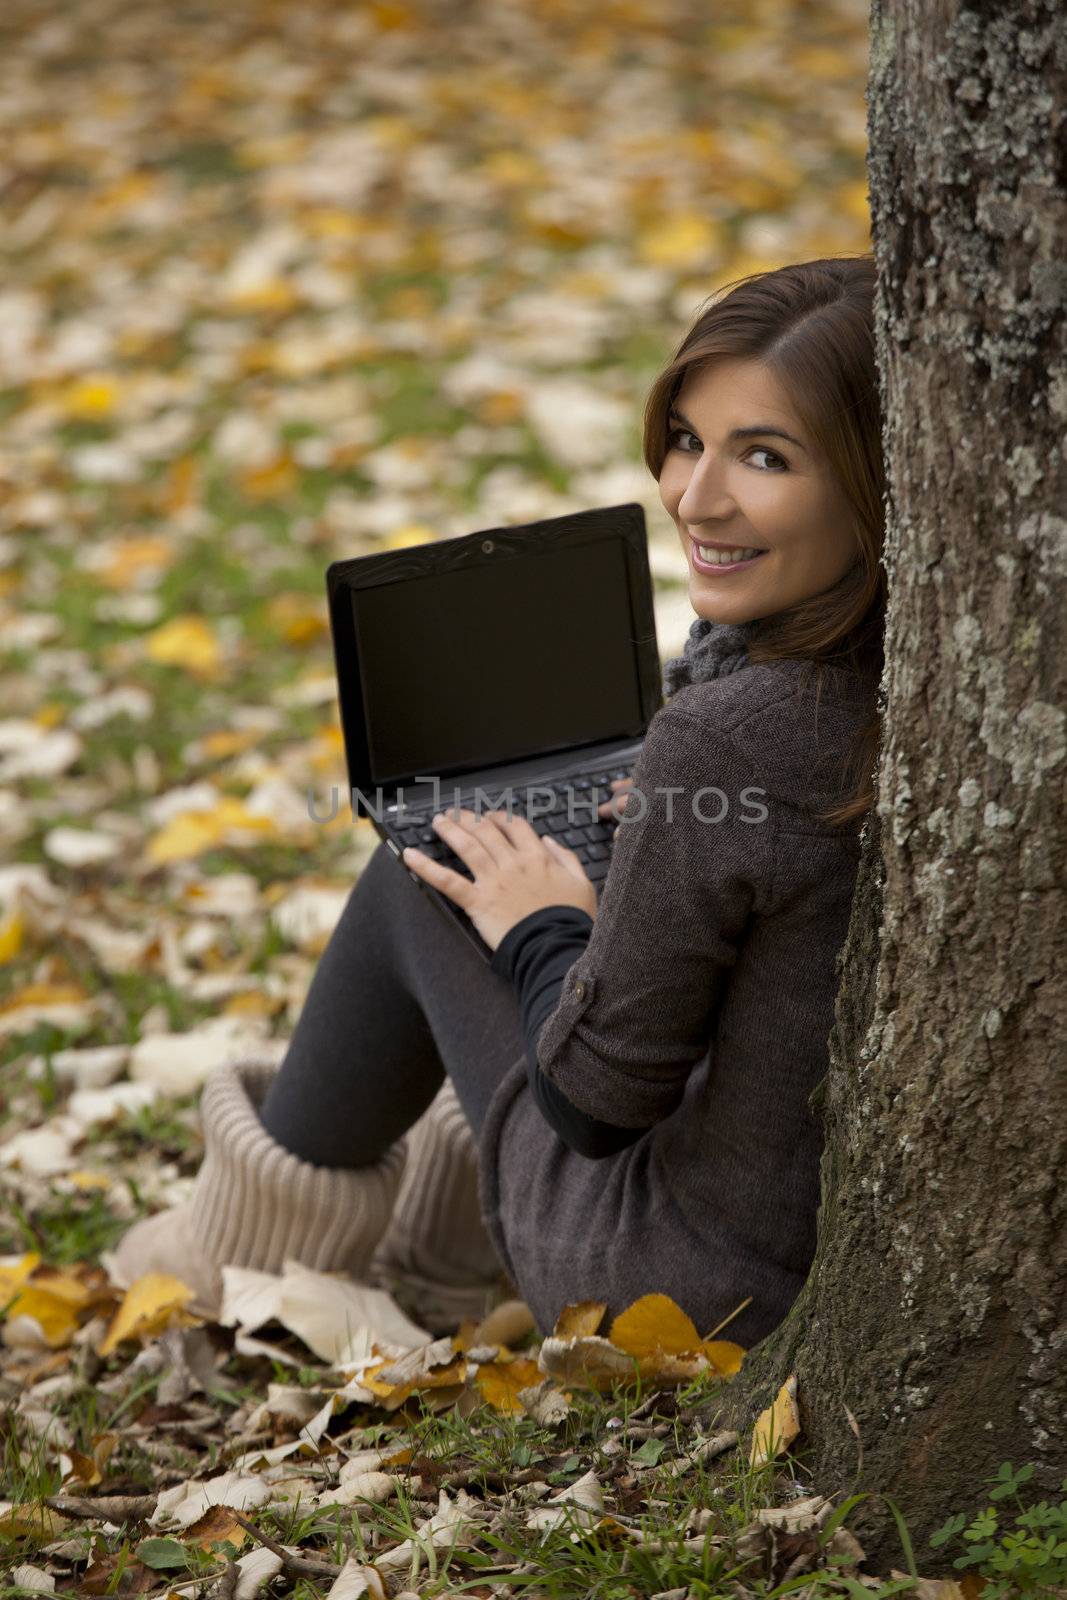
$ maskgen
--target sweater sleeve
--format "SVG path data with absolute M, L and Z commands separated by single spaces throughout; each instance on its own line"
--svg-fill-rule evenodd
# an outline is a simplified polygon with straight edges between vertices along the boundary
M 557 1006 L 567 971 L 586 946 L 595 920 L 579 907 L 562 905 L 539 909 L 520 920 L 507 933 L 492 956 L 491 969 L 515 985 L 526 1046 L 528 1078 L 533 1096 L 546 1120 L 572 1151 L 592 1159 L 607 1157 L 635 1142 L 645 1129 L 620 1128 L 583 1113 L 543 1076 L 537 1059 L 538 1038 L 545 1019 Z
M 566 972 L 559 1001 L 543 1025 L 538 1042 L 538 1060 L 544 1078 L 580 1110 L 617 1126 L 646 1128 L 669 1116 L 682 1102 L 688 1075 L 709 1049 L 731 970 L 753 917 L 765 903 L 773 877 L 775 814 L 756 763 L 730 736 L 669 703 L 652 717 L 634 774 L 634 786 L 618 828 L 596 918 L 586 946 Z

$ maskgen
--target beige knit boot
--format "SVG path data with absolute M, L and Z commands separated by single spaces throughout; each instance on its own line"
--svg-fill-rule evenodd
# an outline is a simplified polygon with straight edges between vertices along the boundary
M 278 1273 L 288 1257 L 319 1271 L 343 1271 L 357 1281 L 366 1282 L 370 1258 L 387 1225 L 400 1188 L 407 1154 L 407 1136 L 394 1142 L 378 1162 L 355 1168 L 315 1167 L 284 1148 L 264 1129 L 257 1110 L 277 1069 L 276 1063 L 248 1059 L 218 1067 L 204 1085 L 199 1106 L 206 1152 L 188 1201 L 135 1223 L 102 1259 L 113 1281 L 125 1289 L 147 1272 L 158 1271 L 178 1277 L 196 1291 L 190 1309 L 207 1316 L 217 1315 L 221 1305 L 223 1265 L 238 1265 Z
M 478 1200 L 477 1142 L 450 1081 L 447 1077 L 433 1102 L 408 1131 L 408 1160 L 393 1216 L 371 1259 L 369 1281 L 388 1290 L 410 1317 L 435 1334 L 453 1333 L 465 1317 L 479 1321 L 512 1291 L 481 1216 Z

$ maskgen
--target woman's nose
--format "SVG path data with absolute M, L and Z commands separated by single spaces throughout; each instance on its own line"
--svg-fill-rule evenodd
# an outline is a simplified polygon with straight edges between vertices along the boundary
M 704 520 L 720 520 L 733 510 L 733 500 L 726 488 L 723 469 L 703 456 L 693 470 L 678 503 L 678 514 L 690 526 L 698 528 Z

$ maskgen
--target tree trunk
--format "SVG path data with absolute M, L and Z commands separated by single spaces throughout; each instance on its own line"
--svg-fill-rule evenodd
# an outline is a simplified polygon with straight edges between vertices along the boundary
M 818 1491 L 874 1490 L 893 1496 L 907 1516 L 921 1573 L 947 1572 L 956 1550 L 931 1551 L 927 1536 L 951 1514 L 988 1504 L 987 1478 L 1004 1461 L 1035 1464 L 1034 1498 L 1056 1497 L 1067 1468 L 1067 1275 L 1065 1168 L 1067 1089 L 1062 1043 L 1067 1012 L 1064 916 L 1067 622 L 1063 436 L 1067 411 L 1064 120 L 1067 36 L 1056 0 L 976 8 L 874 0 L 868 102 L 873 243 L 879 279 L 876 324 L 889 484 L 885 560 L 889 591 L 877 812 L 867 821 L 823 1096 L 827 1131 L 818 1253 L 806 1287 L 786 1321 L 747 1360 L 729 1409 L 748 1421 L 795 1370 L 808 1457 Z M 851 1518 L 876 1571 L 905 1565 L 893 1524 L 872 1498 Z

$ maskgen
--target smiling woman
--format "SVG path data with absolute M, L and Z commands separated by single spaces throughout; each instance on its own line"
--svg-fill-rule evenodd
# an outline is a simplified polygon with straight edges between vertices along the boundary
M 695 616 L 683 656 L 664 665 L 664 705 L 651 719 L 632 780 L 645 809 L 621 821 L 599 902 L 576 855 L 501 817 L 443 816 L 438 825 L 469 871 L 411 855 L 401 865 L 382 844 L 364 869 L 323 952 L 281 1068 L 249 1059 L 215 1072 L 201 1102 L 207 1154 L 189 1202 L 128 1231 L 114 1258 L 121 1282 L 158 1268 L 188 1279 L 203 1306 L 217 1305 L 224 1263 L 279 1270 L 287 1257 L 385 1283 L 434 1332 L 511 1282 L 546 1334 L 567 1302 L 603 1300 L 614 1315 L 645 1292 L 670 1294 L 704 1331 L 729 1320 L 730 1337 L 749 1347 L 780 1323 L 802 1286 L 814 1252 L 822 1135 L 809 1098 L 822 1077 L 878 737 L 876 697 L 884 610 L 880 428 L 872 333 L 873 263 L 862 257 L 802 263 L 740 281 L 703 311 L 652 388 L 645 414 L 644 456 L 679 534 Z M 470 915 L 495 953 L 489 965 L 411 882 L 421 871 Z

